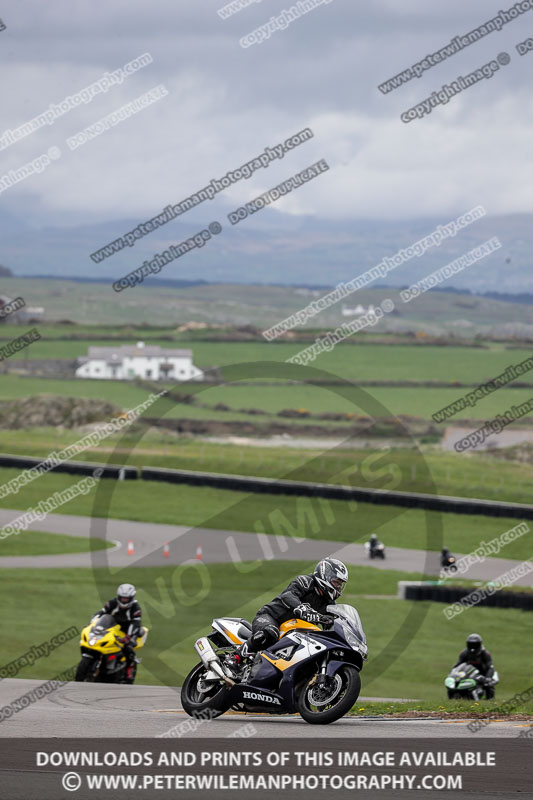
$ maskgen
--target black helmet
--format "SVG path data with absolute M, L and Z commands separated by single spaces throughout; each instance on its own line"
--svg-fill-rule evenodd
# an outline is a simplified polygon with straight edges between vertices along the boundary
M 119 605 L 121 609 L 127 609 L 131 607 L 135 601 L 136 595 L 136 591 L 134 586 L 130 584 L 121 584 L 117 590 L 117 600 Z
M 478 655 L 481 651 L 483 647 L 482 637 L 474 632 L 473 634 L 469 635 L 466 641 L 466 646 L 470 654 L 474 655 Z
M 327 593 L 332 602 L 336 600 L 342 593 L 345 585 L 348 579 L 348 571 L 346 566 L 340 561 L 334 558 L 326 558 L 319 562 L 315 568 L 313 576 L 318 588 L 320 594 Z

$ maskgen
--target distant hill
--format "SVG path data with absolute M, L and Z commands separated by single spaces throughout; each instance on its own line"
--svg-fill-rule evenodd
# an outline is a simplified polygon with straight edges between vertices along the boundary
M 310 217 L 289 216 L 269 207 L 234 226 L 230 226 L 223 210 L 199 206 L 194 211 L 167 224 L 139 240 L 135 247 L 128 247 L 98 264 L 93 263 L 89 255 L 145 221 L 140 219 L 117 219 L 96 224 L 62 228 L 47 227 L 40 229 L 25 227 L 21 219 L 9 219 L 9 226 L 0 224 L 3 260 L 19 275 L 84 276 L 111 281 L 140 266 L 158 252 L 195 234 L 213 220 L 219 219 L 223 230 L 203 247 L 190 252 L 164 267 L 157 280 L 184 280 L 196 283 L 242 282 L 308 286 L 331 284 L 349 280 L 426 236 L 440 225 L 445 225 L 466 209 L 460 209 L 446 217 L 399 221 L 353 220 L 335 221 Z M 429 250 L 421 258 L 413 257 L 386 276 L 387 283 L 399 286 L 414 282 L 496 235 L 502 243 L 502 249 L 453 277 L 454 286 L 461 291 L 533 294 L 533 214 L 516 214 L 505 216 L 486 216 Z

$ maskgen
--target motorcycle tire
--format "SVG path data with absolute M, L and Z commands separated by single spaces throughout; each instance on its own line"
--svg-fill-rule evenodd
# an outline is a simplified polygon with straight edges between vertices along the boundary
M 205 671 L 205 665 L 200 661 L 191 671 L 185 679 L 181 691 L 181 700 L 182 706 L 186 713 L 194 717 L 196 713 L 210 709 L 211 720 L 221 715 L 225 712 L 226 708 L 221 710 L 216 707 L 215 700 L 219 701 L 227 690 L 224 686 L 220 686 L 218 683 L 213 685 L 213 691 L 207 694 L 200 692 L 197 687 L 197 682 L 201 672 Z
M 94 680 L 93 676 L 94 662 L 93 658 L 82 657 L 77 667 L 75 675 L 75 682 L 93 682 Z
M 128 671 L 126 667 L 123 672 L 123 676 L 119 682 L 126 685 L 133 685 L 135 680 L 137 669 L 137 665 L 135 662 L 130 678 L 127 677 Z
M 360 675 L 357 669 L 351 665 L 344 664 L 336 674 L 340 676 L 342 683 L 341 692 L 344 688 L 344 694 L 330 707 L 323 710 L 315 710 L 309 698 L 309 694 L 312 690 L 312 685 L 315 680 L 315 676 L 305 683 L 297 699 L 297 710 L 305 721 L 311 724 L 329 724 L 336 721 L 345 715 L 353 706 L 359 695 L 361 687 Z

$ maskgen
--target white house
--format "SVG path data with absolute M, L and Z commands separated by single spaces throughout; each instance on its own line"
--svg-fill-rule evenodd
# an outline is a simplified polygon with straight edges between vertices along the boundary
M 360 304 L 355 307 L 350 307 L 342 306 L 342 315 L 344 316 L 361 315 L 367 313 L 371 313 L 375 310 L 373 305 L 369 305 L 367 310 Z
M 88 347 L 88 356 L 78 358 L 79 366 L 76 370 L 76 376 L 82 378 L 129 380 L 136 378 L 143 378 L 153 380 L 184 381 L 192 379 L 199 380 L 203 379 L 203 372 L 192 364 L 192 349 L 168 349 L 157 346 L 145 346 L 144 342 L 138 342 L 133 346 L 124 345 L 116 347 Z

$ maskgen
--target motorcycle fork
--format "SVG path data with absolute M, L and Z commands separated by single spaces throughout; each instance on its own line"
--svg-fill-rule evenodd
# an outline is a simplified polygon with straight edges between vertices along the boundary
M 102 656 L 100 656 L 93 673 L 94 677 L 94 678 L 98 678 L 100 673 L 100 669 L 102 664 Z
M 328 660 L 327 655 L 325 655 L 320 666 L 318 676 L 315 684 L 319 687 L 325 686 L 327 679 L 327 666 Z

